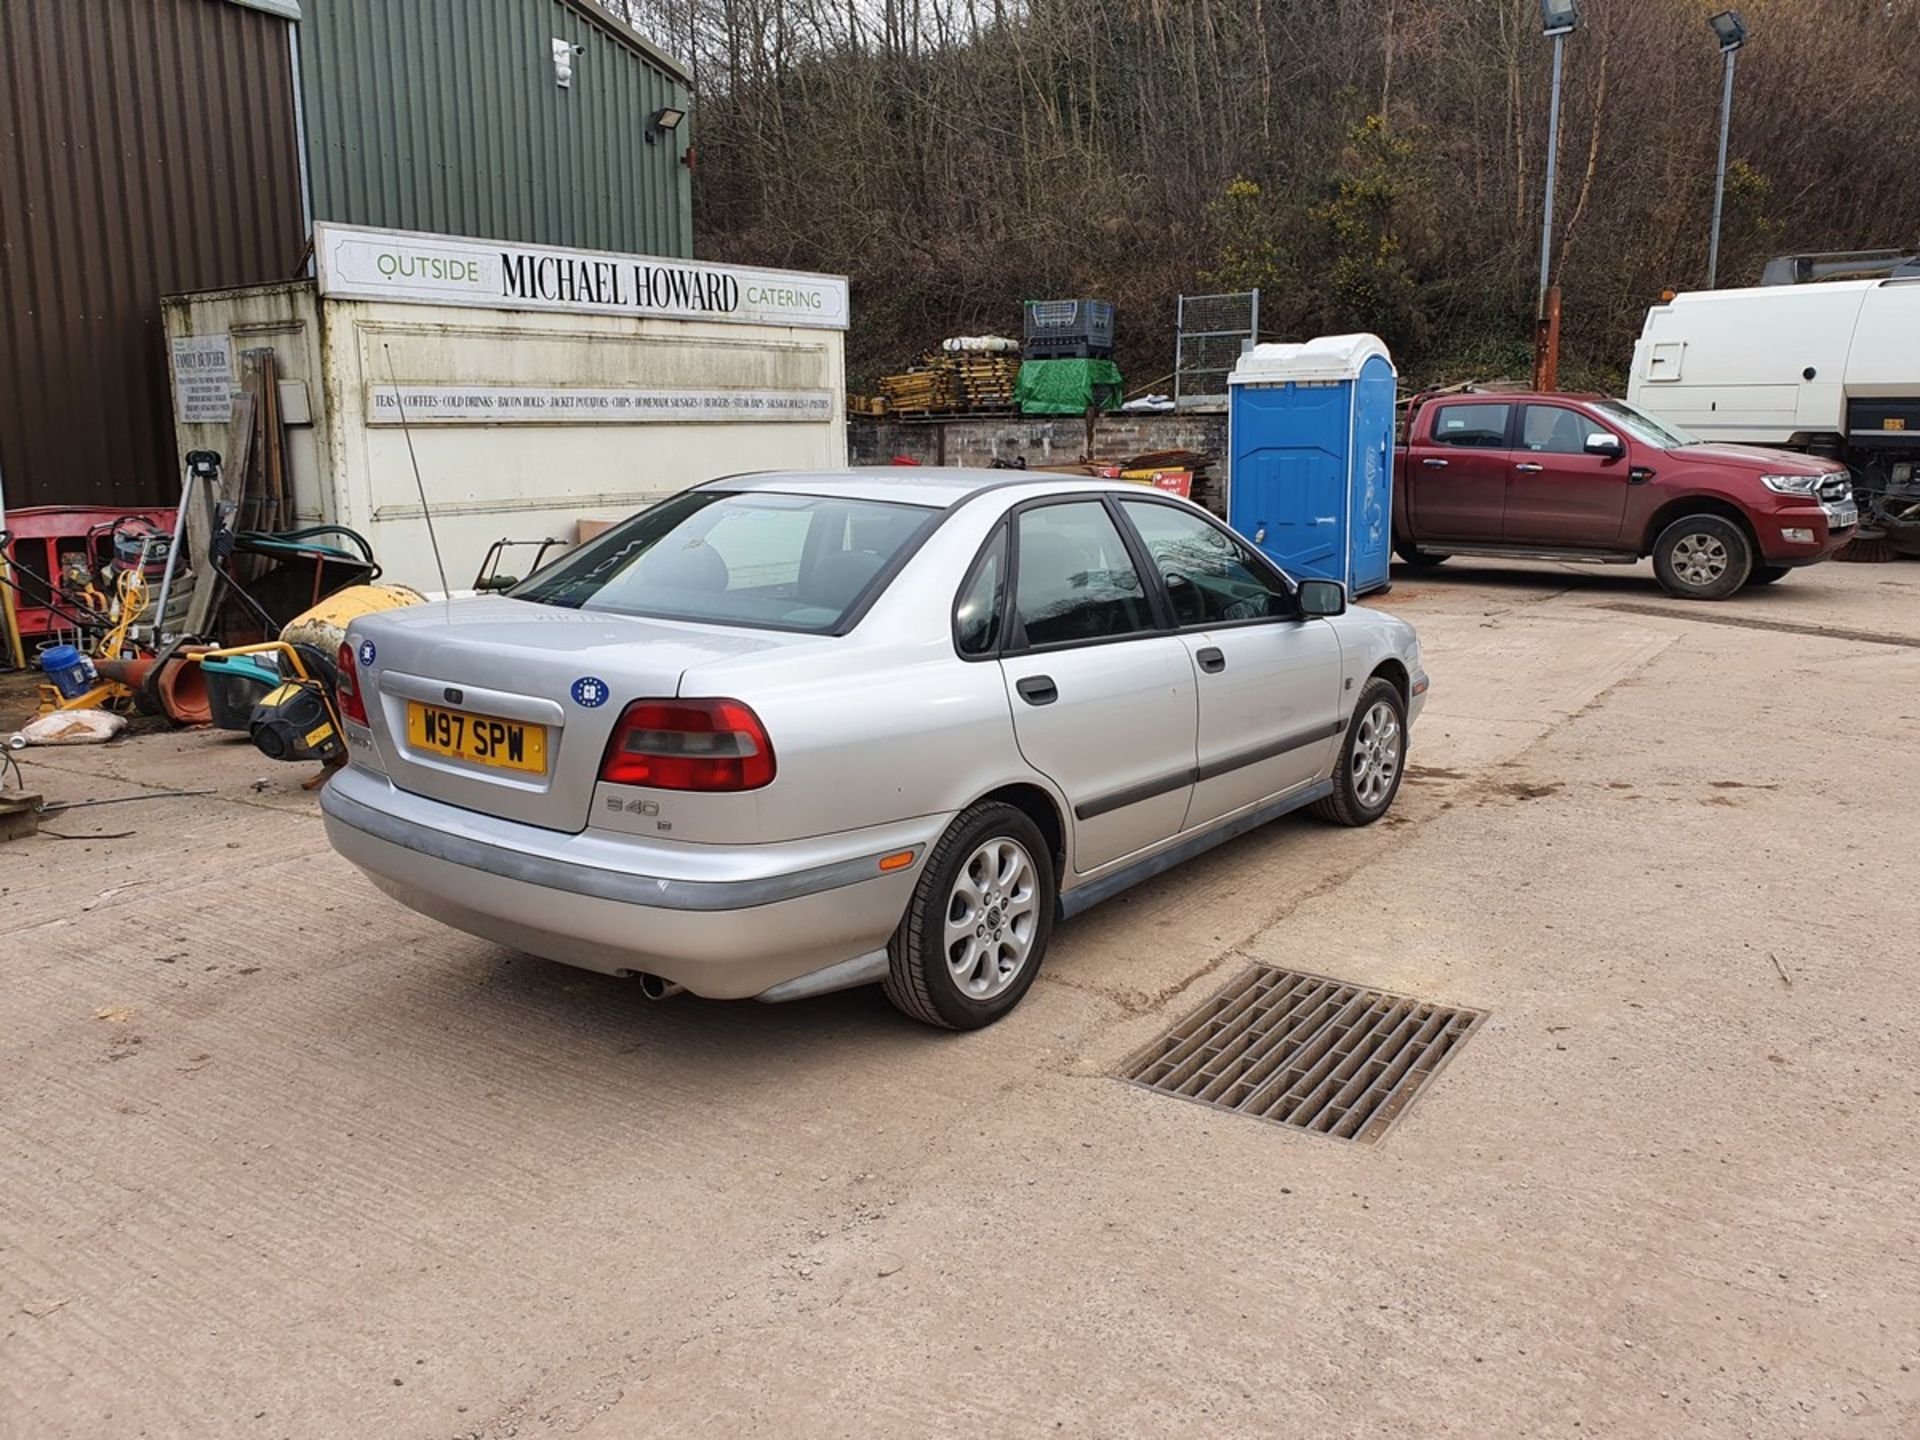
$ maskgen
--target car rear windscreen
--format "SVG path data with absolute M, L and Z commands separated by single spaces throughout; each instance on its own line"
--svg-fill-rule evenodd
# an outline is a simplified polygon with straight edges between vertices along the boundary
M 937 520 L 939 511 L 923 506 L 824 496 L 691 490 L 638 514 L 509 592 L 516 599 L 568 608 L 817 633 L 836 632 L 866 602 Z

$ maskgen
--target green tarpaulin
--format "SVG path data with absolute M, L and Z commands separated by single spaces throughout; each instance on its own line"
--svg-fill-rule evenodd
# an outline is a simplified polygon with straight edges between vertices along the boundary
M 1122 401 L 1122 375 L 1111 359 L 1058 359 L 1025 361 L 1019 369 L 1014 396 L 1023 415 L 1084 415 L 1091 405 L 1104 410 L 1117 410 Z

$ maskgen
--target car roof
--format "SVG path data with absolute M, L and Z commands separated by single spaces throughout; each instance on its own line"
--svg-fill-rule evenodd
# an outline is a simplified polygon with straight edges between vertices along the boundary
M 987 489 L 1022 492 L 1008 499 L 1023 498 L 1025 494 L 1092 493 L 1118 489 L 1136 493 L 1143 488 L 1136 484 L 1063 472 L 972 468 L 891 466 L 850 468 L 841 470 L 763 472 L 718 478 L 700 488 L 864 499 L 947 509 Z
M 1416 398 L 1432 404 L 1535 402 L 1569 401 L 1591 403 L 1609 400 L 1615 398 L 1599 392 L 1471 390 L 1473 391 L 1443 392 Z

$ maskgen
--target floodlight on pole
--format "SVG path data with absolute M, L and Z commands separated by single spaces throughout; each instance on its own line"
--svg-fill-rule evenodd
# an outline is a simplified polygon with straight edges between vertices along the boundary
M 1553 40 L 1553 56 L 1547 160 L 1546 165 L 1539 285 L 1539 313 L 1543 311 L 1549 280 L 1563 62 L 1564 39 L 1579 27 L 1580 17 L 1576 0 L 1541 0 L 1543 34 Z
M 1708 23 L 1720 45 L 1724 60 L 1723 91 L 1715 188 L 1710 237 L 1708 289 L 1715 289 L 1722 214 L 1736 53 L 1744 44 L 1748 36 L 1747 26 L 1738 11 L 1729 10 L 1711 16 Z
M 1561 36 L 1573 32 L 1580 23 L 1576 0 L 1541 0 L 1543 32 L 1548 37 Z

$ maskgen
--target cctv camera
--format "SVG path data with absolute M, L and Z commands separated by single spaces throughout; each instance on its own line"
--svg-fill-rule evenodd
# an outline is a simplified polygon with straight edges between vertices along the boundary
M 586 46 L 579 44 L 575 44 L 572 48 L 574 54 L 579 55 L 584 55 Z

